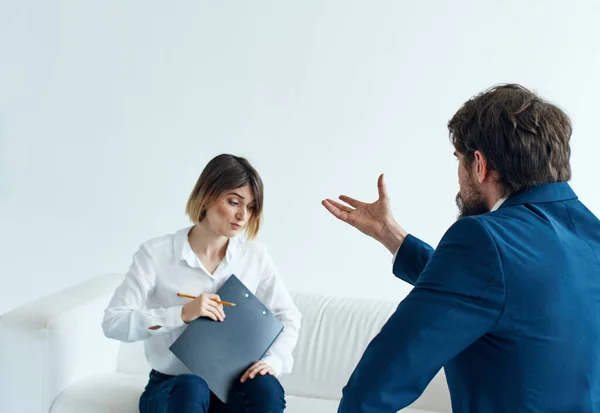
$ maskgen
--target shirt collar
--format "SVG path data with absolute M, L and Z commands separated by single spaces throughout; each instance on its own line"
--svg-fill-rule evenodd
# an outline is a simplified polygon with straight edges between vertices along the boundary
M 495 211 L 500 208 L 501 205 L 506 201 L 507 197 L 502 197 L 504 198 L 500 198 L 492 208 L 490 212 L 491 212 Z
M 176 262 L 185 261 L 190 267 L 197 268 L 203 268 L 202 264 L 190 246 L 188 236 L 193 227 L 191 226 L 178 231 L 175 235 L 174 242 L 174 261 Z M 226 263 L 232 260 L 240 244 L 244 239 L 243 234 L 229 239 L 229 241 L 224 259 Z

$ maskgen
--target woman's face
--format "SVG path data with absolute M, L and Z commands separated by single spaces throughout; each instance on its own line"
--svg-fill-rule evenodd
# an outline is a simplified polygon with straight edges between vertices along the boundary
M 207 208 L 205 218 L 211 230 L 220 235 L 230 238 L 236 236 L 245 228 L 255 209 L 255 205 L 254 194 L 248 184 L 242 187 L 225 191 Z

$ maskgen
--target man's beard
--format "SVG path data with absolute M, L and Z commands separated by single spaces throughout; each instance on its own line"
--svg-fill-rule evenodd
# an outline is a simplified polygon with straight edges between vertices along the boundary
M 463 195 L 460 190 L 456 196 L 456 203 L 459 210 L 458 220 L 464 217 L 478 215 L 489 212 L 489 209 L 481 192 L 475 187 L 473 182 L 469 181 L 467 184 Z

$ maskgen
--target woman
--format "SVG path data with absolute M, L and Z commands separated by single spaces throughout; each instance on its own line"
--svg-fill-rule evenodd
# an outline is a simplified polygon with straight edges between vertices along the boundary
M 186 211 L 194 226 L 143 243 L 133 258 L 133 262 L 123 282 L 117 289 L 105 313 L 102 326 L 106 336 L 125 342 L 144 340 L 146 356 L 152 369 L 149 381 L 140 399 L 139 406 L 141 413 L 248 413 L 283 412 L 285 405 L 284 392 L 277 378 L 281 374 L 290 372 L 293 364 L 292 351 L 297 341 L 301 317 L 264 246 L 252 240 L 258 234 L 263 206 L 263 184 L 257 172 L 246 159 L 225 154 L 210 161 L 200 176 L 188 200 Z M 215 293 L 231 274 L 235 274 L 284 324 L 284 329 L 262 360 L 258 361 L 245 372 L 236 385 L 228 403 L 224 404 L 210 392 L 206 383 L 202 378 L 192 374 L 170 351 L 169 347 L 183 331 L 187 323 L 203 316 L 222 323 L 225 316 L 221 305 L 216 302 L 220 298 Z M 178 292 L 197 295 L 194 300 L 178 297 Z

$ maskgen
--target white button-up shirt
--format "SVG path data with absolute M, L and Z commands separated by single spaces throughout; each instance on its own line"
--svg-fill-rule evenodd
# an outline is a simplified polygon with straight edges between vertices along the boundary
M 293 364 L 292 352 L 297 342 L 300 327 L 301 315 L 278 274 L 275 266 L 264 245 L 255 241 L 248 241 L 242 236 L 230 238 L 225 257 L 214 272 L 210 274 L 192 250 L 188 240 L 189 228 L 145 242 L 133 257 L 133 262 L 122 283 L 116 290 L 105 312 L 102 327 L 107 337 L 126 342 L 144 340 L 146 356 L 152 368 L 163 373 L 173 375 L 189 373 L 188 369 L 174 356 L 169 347 L 187 327 L 181 318 L 182 306 L 191 300 L 176 295 L 180 293 L 197 296 L 202 293 L 215 293 L 232 274 L 236 275 L 282 322 L 284 329 L 262 360 L 274 368 L 278 375 L 291 372 Z M 154 326 L 161 326 L 157 329 L 149 329 Z

